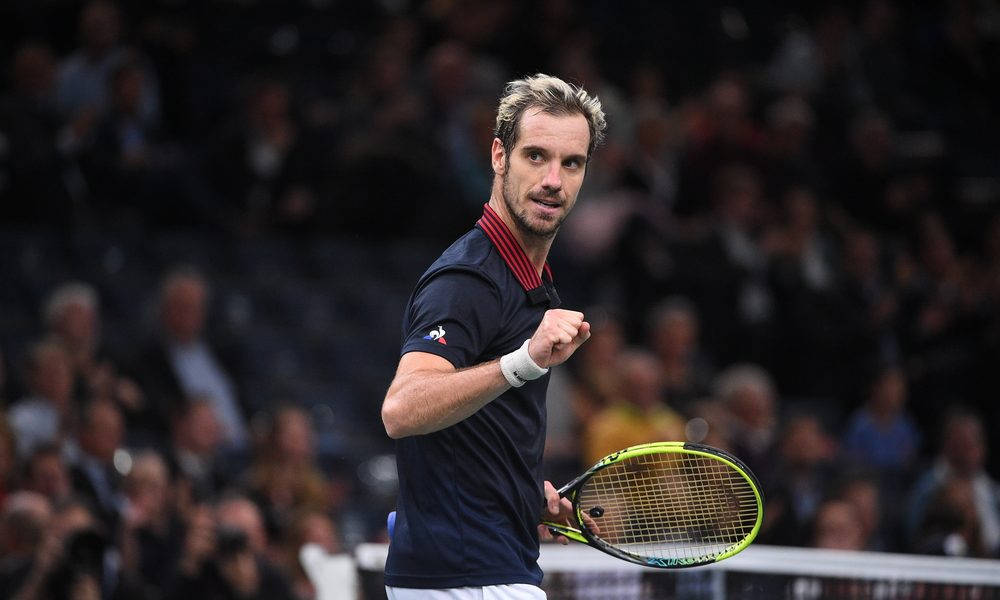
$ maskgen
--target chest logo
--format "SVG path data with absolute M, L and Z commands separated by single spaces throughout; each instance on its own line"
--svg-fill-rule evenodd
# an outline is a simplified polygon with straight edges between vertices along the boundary
M 443 344 L 447 345 L 447 342 L 445 338 L 445 331 L 442 326 L 439 325 L 437 328 L 429 332 L 430 333 L 422 338 L 428 340 L 433 340 Z

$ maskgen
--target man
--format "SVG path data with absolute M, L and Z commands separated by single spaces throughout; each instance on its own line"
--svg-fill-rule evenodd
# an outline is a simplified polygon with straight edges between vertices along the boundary
M 126 506 L 126 500 L 122 487 L 121 475 L 114 463 L 115 455 L 124 440 L 125 428 L 123 417 L 117 405 L 108 400 L 97 399 L 92 401 L 84 408 L 77 438 L 79 450 L 75 464 L 71 468 L 70 473 L 72 486 L 77 496 L 88 502 L 98 520 L 102 523 L 107 531 L 116 531 Z
M 561 309 L 546 260 L 556 232 L 576 201 L 590 156 L 603 137 L 605 118 L 598 99 L 556 78 L 541 74 L 508 83 L 499 105 L 490 159 L 494 173 L 491 196 L 476 227 L 457 241 L 420 278 L 404 315 L 404 337 L 398 369 L 384 400 L 382 416 L 388 436 L 396 439 L 400 495 L 386 570 L 387 593 L 392 600 L 433 597 L 452 598 L 544 598 L 538 561 L 538 536 L 551 537 L 539 524 L 544 505 L 547 519 L 565 519 L 571 508 L 547 481 L 542 484 L 540 468 L 545 434 L 545 398 L 548 368 L 563 363 L 591 336 L 583 313 Z
M 188 526 L 187 537 L 179 564 L 179 575 L 166 595 L 168 599 L 202 598 L 212 600 L 240 598 L 247 600 L 282 600 L 294 598 L 287 579 L 268 558 L 269 544 L 263 516 L 256 504 L 246 497 L 236 494 L 227 494 L 216 503 L 212 517 L 201 510 L 196 511 Z
M 8 417 L 16 442 L 18 458 L 25 461 L 38 446 L 50 443 L 62 446 L 72 425 L 73 411 L 73 373 L 71 359 L 63 346 L 55 341 L 43 340 L 32 345 L 28 352 L 28 367 L 27 372 L 28 394 L 9 409 Z
M 239 389 L 227 356 L 211 341 L 208 329 L 209 283 L 202 273 L 192 268 L 182 266 L 171 271 L 164 277 L 159 296 L 160 334 L 142 349 L 136 371 L 141 374 L 140 381 L 151 397 L 153 406 L 145 424 L 151 429 L 169 423 L 171 417 L 181 412 L 192 398 L 199 397 L 210 403 L 216 413 L 226 451 L 244 452 L 248 442 L 246 419 Z M 158 435 L 167 435 L 166 431 L 158 431 Z

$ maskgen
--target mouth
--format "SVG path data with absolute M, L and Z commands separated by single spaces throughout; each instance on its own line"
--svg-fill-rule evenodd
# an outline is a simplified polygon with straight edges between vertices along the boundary
M 561 202 L 557 200 L 548 198 L 530 198 L 534 203 L 538 205 L 546 208 L 552 210 L 558 209 L 562 206 Z

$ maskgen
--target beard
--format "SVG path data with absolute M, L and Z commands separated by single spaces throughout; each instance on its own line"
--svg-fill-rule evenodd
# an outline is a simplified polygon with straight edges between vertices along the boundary
M 510 215 L 514 221 L 515 226 L 524 234 L 548 240 L 555 236 L 566 215 L 553 221 L 545 221 L 539 220 L 532 222 L 529 217 L 527 205 L 519 209 L 515 203 L 515 195 L 510 185 L 508 171 L 502 175 L 502 198 Z

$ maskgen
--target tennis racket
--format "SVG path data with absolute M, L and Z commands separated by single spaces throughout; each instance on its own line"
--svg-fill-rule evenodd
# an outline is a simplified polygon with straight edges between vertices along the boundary
M 703 445 L 680 442 L 659 442 L 630 447 L 607 456 L 559 490 L 559 495 L 572 501 L 574 526 L 544 521 L 551 532 L 591 546 L 617 558 L 645 566 L 661 568 L 682 568 L 703 565 L 730 557 L 744 549 L 754 540 L 760 528 L 763 515 L 763 499 L 759 484 L 745 464 L 724 451 Z

